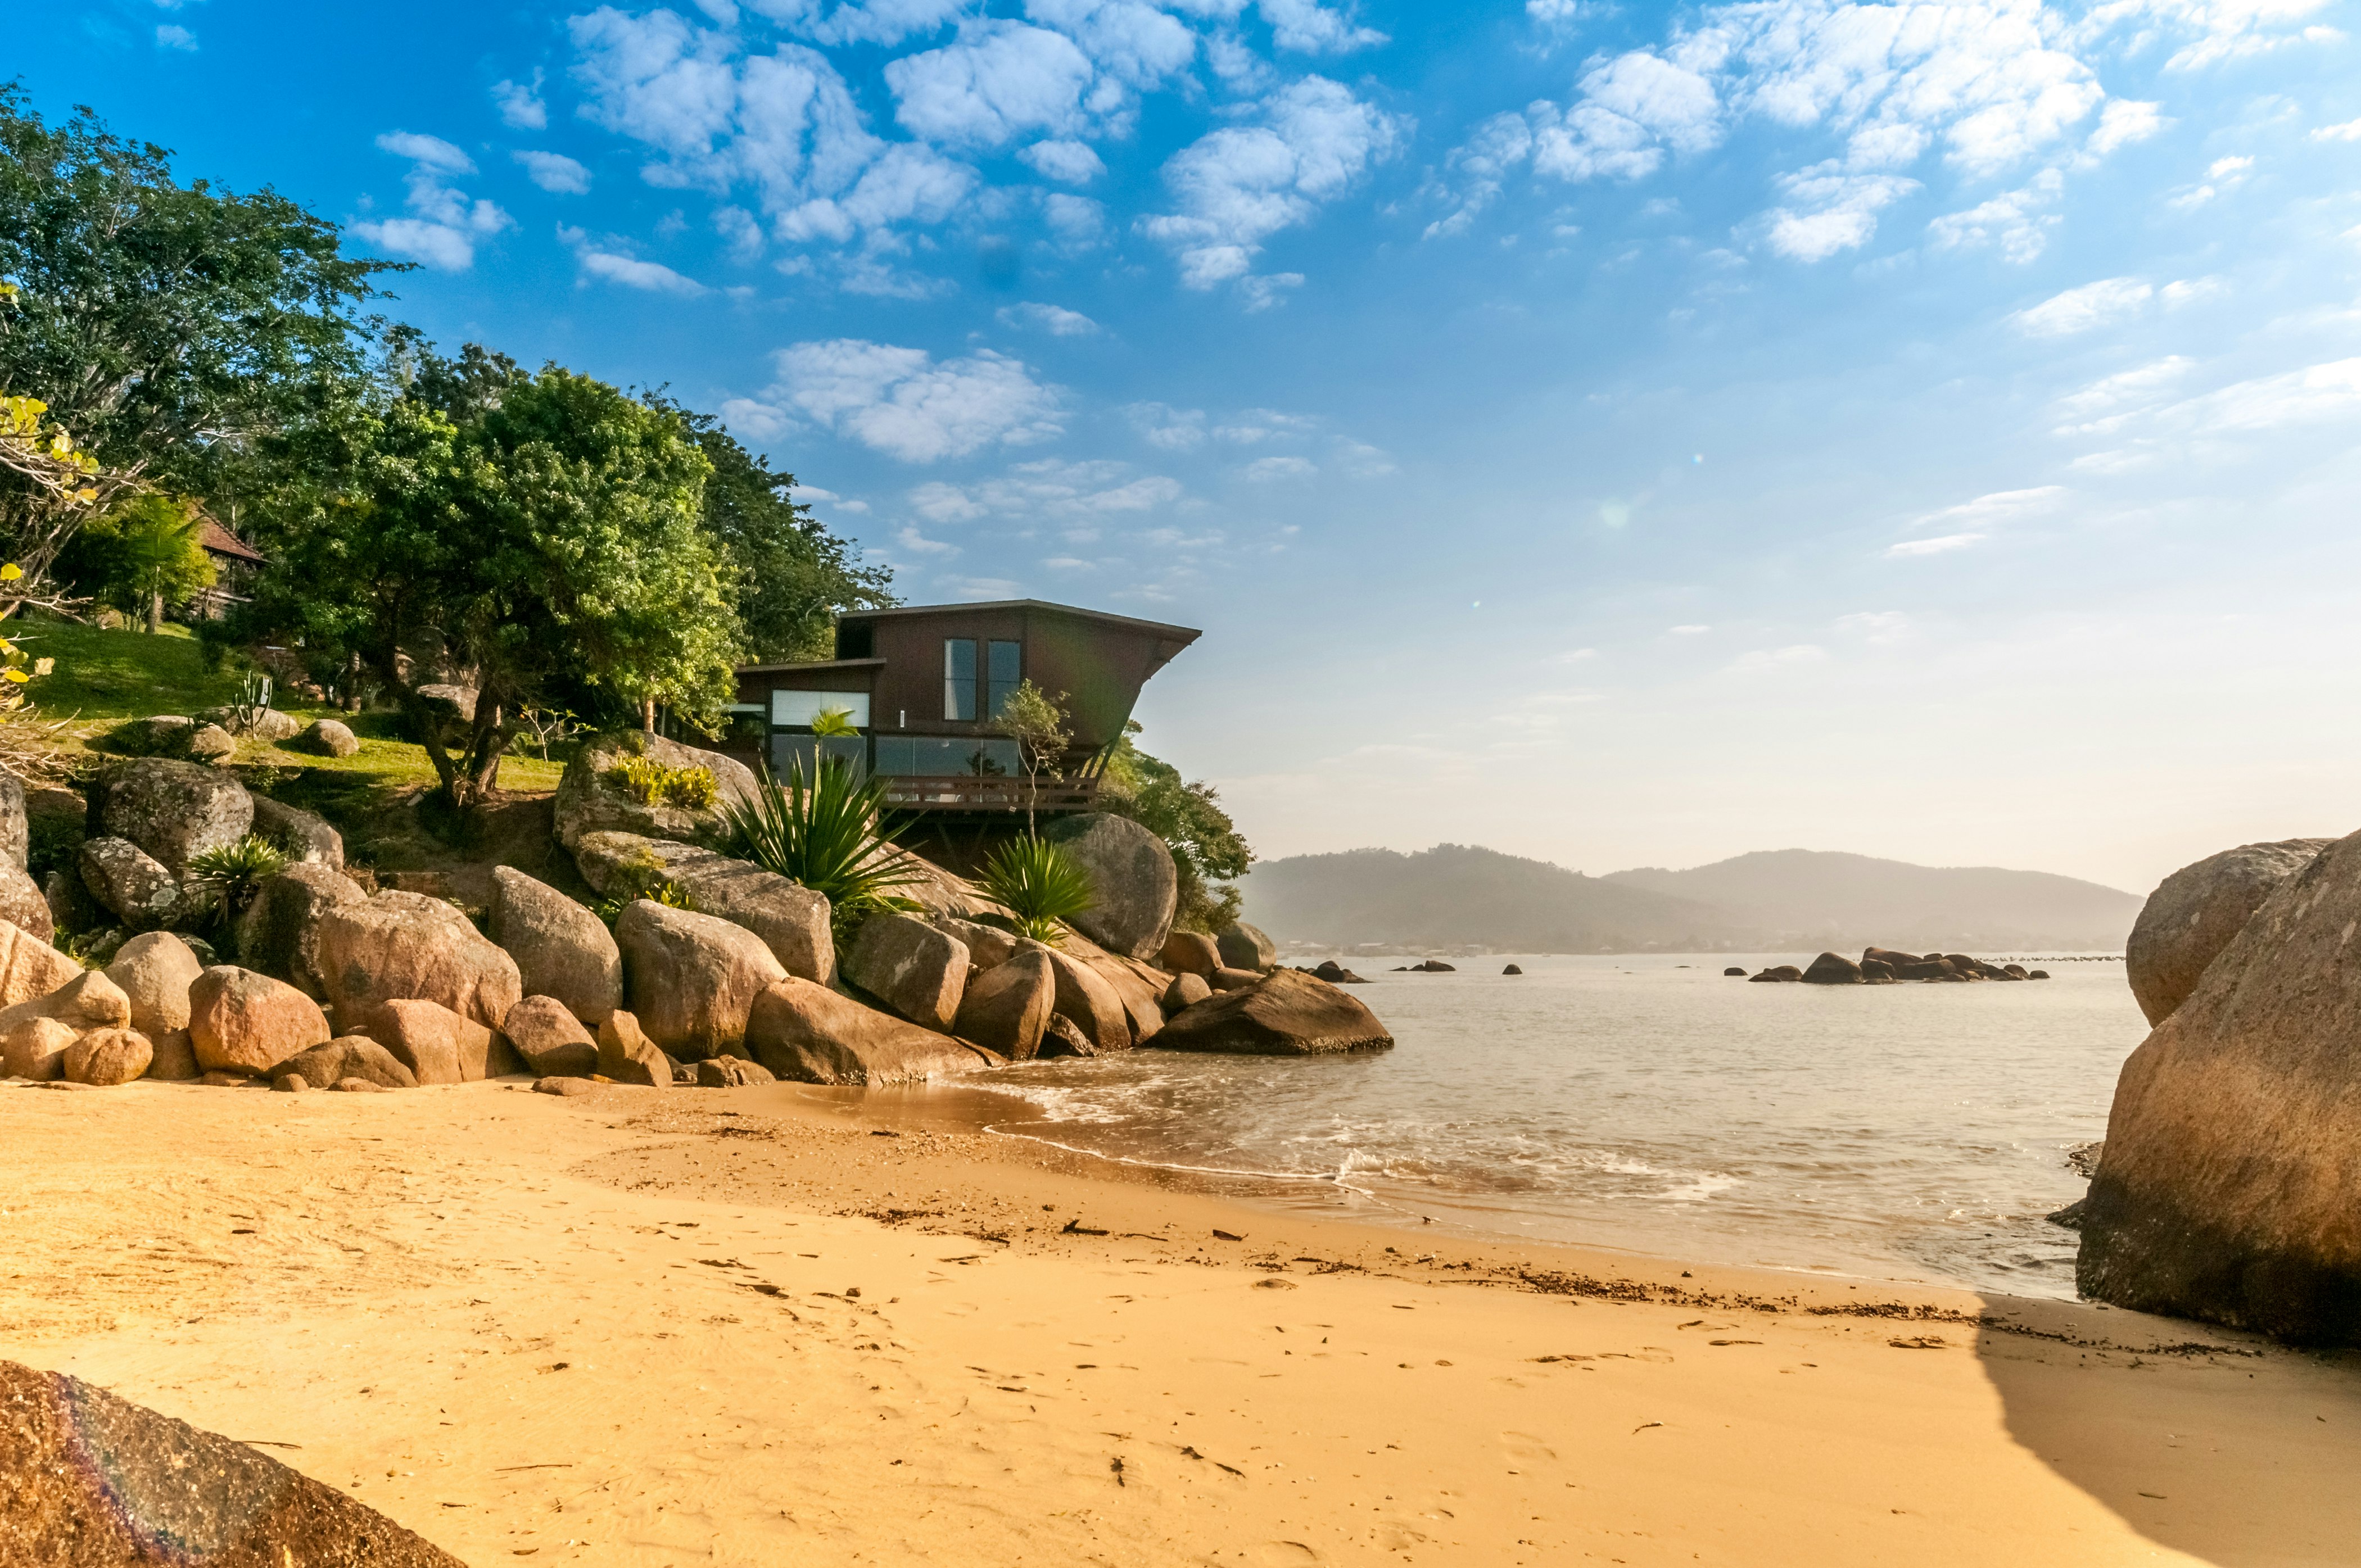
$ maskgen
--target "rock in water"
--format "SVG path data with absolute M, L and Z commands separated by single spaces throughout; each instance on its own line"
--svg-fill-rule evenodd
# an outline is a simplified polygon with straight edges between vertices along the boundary
M 645 1035 L 670 1055 L 692 1059 L 722 1053 L 745 1040 L 749 1007 L 761 990 L 787 972 L 758 936 L 731 922 L 642 900 L 630 904 L 616 922 L 615 935 L 625 963 L 627 1003 Z
M 2311 863 L 2335 839 L 2298 839 L 2249 844 L 2201 860 L 2166 877 L 2144 905 L 2125 945 L 2126 976 L 2135 998 L 2152 1025 L 2160 1023 L 2194 991 L 2205 969 L 2230 943 L 2250 916 L 2275 890 Z
M 1501 972 L 1505 976 L 1521 976 L 1524 972 L 1520 965 L 1511 963 L 1505 966 Z
M 1110 952 L 1143 960 L 1159 957 L 1169 937 L 1178 901 L 1178 874 L 1170 847 L 1152 831 L 1128 818 L 1107 813 L 1087 812 L 1061 817 L 1042 826 L 1041 837 L 1062 847 L 1090 877 L 1093 905 L 1074 918 L 1073 926 Z
M 1736 977 L 1744 978 L 1747 972 L 1742 967 L 1731 966 L 1724 969 L 1722 972 L 1724 977 Z
M 290 985 L 240 968 L 218 966 L 203 970 L 190 988 L 191 1036 L 198 1065 L 205 1070 L 266 1075 L 289 1058 L 331 1037 L 327 1021 L 317 1003 Z
M 94 788 L 95 819 L 104 834 L 128 839 L 159 862 L 176 879 L 185 877 L 190 858 L 197 852 L 231 846 L 248 832 L 253 823 L 253 799 L 234 777 L 195 763 L 162 759 L 145 759 L 130 762 L 107 774 Z
M 950 1032 L 959 1015 L 970 965 L 966 945 L 927 922 L 898 913 L 882 912 L 864 919 L 846 956 L 843 977 L 903 1018 L 939 1034 Z
M 1217 952 L 1223 967 L 1248 970 L 1259 973 L 1268 972 L 1277 963 L 1277 948 L 1271 938 L 1257 927 L 1241 921 L 1234 921 L 1216 936 Z
M 397 1000 L 430 1000 L 489 1028 L 498 1026 L 522 994 L 517 966 L 509 955 L 485 938 L 461 912 L 446 902 L 420 894 L 384 891 L 358 904 L 339 905 L 322 912 L 317 924 L 317 963 L 330 1001 L 346 1028 L 367 1021 L 381 1003 Z
M 126 940 L 104 972 L 128 998 L 130 1026 L 150 1038 L 187 1028 L 191 1017 L 189 992 L 203 967 L 185 942 L 169 932 L 149 932 Z
M 368 897 L 347 875 L 328 866 L 299 864 L 263 881 L 236 927 L 236 952 L 242 966 L 286 981 L 314 999 L 324 999 L 330 992 L 319 961 L 319 922 L 331 908 L 362 904 Z
M 1856 984 L 1863 982 L 1864 975 L 1861 967 L 1842 955 L 1831 951 L 1822 953 L 1800 975 L 1801 982 L 1815 984 Z
M 957 1014 L 954 1032 L 961 1038 L 982 1045 L 1015 1061 L 1035 1058 L 1056 1004 L 1057 977 L 1047 953 L 1038 949 L 1024 952 L 976 977 L 966 989 Z
M 598 1045 L 583 1023 L 561 1000 L 544 995 L 528 995 L 511 1010 L 501 1030 L 533 1072 L 541 1077 L 588 1077 L 598 1071 Z
M 717 845 L 728 836 L 719 807 L 726 801 L 751 802 L 759 787 L 752 771 L 733 758 L 637 732 L 594 736 L 584 742 L 562 775 L 554 804 L 556 834 L 562 845 L 572 851 L 584 833 L 614 829 L 654 839 Z M 713 807 L 693 807 L 675 803 L 639 801 L 610 774 L 617 767 L 640 755 L 673 769 L 706 768 L 713 774 L 719 793 Z
M 2077 1282 L 2083 1294 L 2126 1307 L 2211 1321 L 2315 1345 L 2361 1343 L 2361 1229 L 2354 1221 L 2361 1185 L 2361 970 L 2349 935 L 2361 921 L 2361 834 L 2336 842 L 2270 894 L 2202 972 L 2194 988 L 2126 1060 L 2117 1085 L 2101 1159 L 2086 1201 Z
M 782 1080 L 830 1084 L 873 1085 L 916 1082 L 982 1069 L 992 1062 L 985 1052 L 866 1006 L 827 988 L 792 976 L 774 981 L 755 999 L 747 1025 L 746 1046 L 752 1058 Z
M 621 954 L 611 933 L 590 909 L 544 883 L 504 865 L 493 869 L 494 891 L 489 925 L 491 939 L 515 959 L 525 995 L 556 999 L 584 1025 L 594 1026 L 622 1003 Z
M 1040 1041 L 1038 1053 L 1042 1059 L 1065 1057 L 1092 1058 L 1098 1054 L 1096 1047 L 1080 1026 L 1062 1014 L 1053 1014 Z
M 165 1563 L 266 1568 L 465 1568 L 458 1560 L 337 1491 L 238 1442 L 159 1415 L 71 1376 L 0 1361 L 0 1470 L 10 1481 L 0 1492 L 0 1562 L 29 1568 L 102 1568 Z
M 1391 1048 L 1394 1041 L 1369 1009 L 1341 989 L 1300 971 L 1280 969 L 1251 987 L 1221 993 L 1181 1012 L 1169 1022 L 1154 1042 L 1159 1048 L 1258 1055 L 1310 1055 Z
M 1084 1031 L 1098 1054 L 1127 1050 L 1133 1043 L 1134 1030 L 1122 996 L 1104 975 L 1071 954 L 1053 948 L 1043 948 L 1056 980 L 1055 1011 L 1067 1016 Z
M 1804 977 L 1802 970 L 1793 965 L 1771 966 L 1750 977 L 1752 982 L 1800 982 Z

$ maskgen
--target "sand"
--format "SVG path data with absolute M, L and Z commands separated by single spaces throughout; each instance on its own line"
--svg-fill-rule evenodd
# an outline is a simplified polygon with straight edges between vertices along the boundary
M 1190 1563 L 2347 1564 L 2361 1557 L 2361 1383 L 2354 1364 L 2126 1312 L 1483 1242 L 1345 1221 L 1131 1179 L 1023 1141 L 961 1132 L 957 1096 L 608 1089 L 564 1099 L 499 1082 L 379 1095 L 292 1094 L 145 1082 L 104 1092 L 1 1088 L 0 1356 L 71 1372 L 192 1423 L 256 1443 L 478 1564 Z

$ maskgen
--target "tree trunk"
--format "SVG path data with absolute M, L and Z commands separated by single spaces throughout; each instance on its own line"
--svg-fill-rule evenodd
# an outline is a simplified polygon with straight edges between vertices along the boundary
M 468 798 L 463 805 L 469 811 L 497 793 L 499 770 L 508 740 L 502 705 L 479 693 L 469 758 Z
M 147 630 L 151 635 L 160 634 L 164 609 L 163 596 L 159 591 L 153 591 L 148 597 Z
M 642 731 L 653 736 L 656 731 L 655 711 L 656 707 L 655 699 L 649 697 L 642 701 Z

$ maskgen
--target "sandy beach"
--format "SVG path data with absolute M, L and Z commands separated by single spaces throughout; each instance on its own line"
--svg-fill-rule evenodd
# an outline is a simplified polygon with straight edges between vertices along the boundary
M 779 1089 L 533 1094 L 514 1080 L 390 1095 L 283 1094 L 142 1081 L 111 1092 L 0 1091 L 8 1173 L 0 1355 L 74 1375 L 269 1453 L 358 1497 L 472 1563 L 2351 1563 L 2361 1537 L 2361 1382 L 2354 1364 L 2125 1311 L 1482 1242 L 1288 1211 L 959 1128 L 959 1097 Z

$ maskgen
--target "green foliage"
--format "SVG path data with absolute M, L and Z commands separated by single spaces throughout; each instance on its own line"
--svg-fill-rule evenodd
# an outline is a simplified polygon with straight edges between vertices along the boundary
M 642 900 L 651 901 L 666 907 L 697 913 L 697 906 L 689 893 L 668 879 L 653 877 L 643 879 L 635 885 L 593 901 L 589 907 L 609 927 L 613 927 L 622 912 L 631 903 Z
M 1222 884 L 1246 874 L 1256 856 L 1208 783 L 1184 783 L 1178 770 L 1138 749 L 1128 733 L 1117 744 L 1105 769 L 1099 796 L 1099 808 L 1134 819 L 1161 838 L 1171 850 L 1180 880 L 1180 901 L 1175 921 L 1177 927 L 1211 933 L 1237 918 L 1242 899 L 1236 888 Z
M 643 755 L 631 757 L 608 770 L 607 777 L 642 804 L 671 804 L 696 810 L 710 807 L 718 797 L 718 783 L 710 769 L 701 765 L 675 768 Z
M 1090 910 L 1096 903 L 1091 879 L 1080 863 L 1060 846 L 1030 832 L 1005 841 L 987 862 L 978 882 L 982 889 L 1008 910 L 1017 934 L 1052 946 L 1060 942 L 1060 925 Z
M 991 718 L 992 728 L 1016 741 L 1027 780 L 1027 833 L 1036 831 L 1034 803 L 1038 795 L 1039 775 L 1045 771 L 1055 773 L 1072 740 L 1063 707 L 1068 696 L 1062 692 L 1051 696 L 1026 677 L 1008 694 Z
M 249 904 L 263 881 L 285 870 L 289 856 L 280 847 L 259 836 L 249 833 L 230 846 L 197 853 L 190 858 L 183 887 L 194 906 L 217 910 L 225 926 Z
M 202 547 L 203 516 L 196 502 L 155 492 L 136 497 L 85 524 L 66 547 L 59 561 L 58 575 L 76 590 L 129 616 L 147 617 L 159 601 L 164 608 L 178 608 L 216 579 L 215 567 Z
M 820 738 L 857 738 L 860 732 L 851 721 L 850 709 L 839 707 L 823 709 L 814 716 L 810 727 L 813 736 Z
M 825 760 L 808 784 L 799 765 L 791 770 L 784 784 L 765 773 L 751 802 L 725 802 L 721 814 L 734 839 L 730 852 L 827 896 L 840 941 L 868 912 L 902 904 L 893 891 L 924 880 L 893 848 L 894 833 L 880 830 L 885 789 L 884 780 L 859 781 L 845 762 Z

